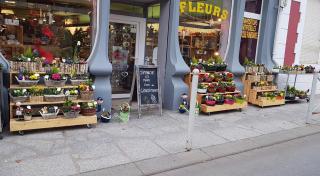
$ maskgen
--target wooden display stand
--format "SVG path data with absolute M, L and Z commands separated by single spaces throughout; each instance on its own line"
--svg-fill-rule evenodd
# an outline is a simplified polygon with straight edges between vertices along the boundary
M 222 94 L 223 95 L 239 94 L 242 93 L 238 90 L 233 91 L 235 92 L 231 92 L 219 93 L 220 92 L 212 93 L 208 93 L 204 94 L 200 93 L 197 93 L 197 102 L 202 105 L 200 105 L 200 111 L 209 115 L 214 112 L 228 111 L 231 110 L 239 110 L 241 111 L 242 109 L 247 107 L 247 102 L 241 103 L 236 103 L 236 101 L 233 105 L 227 104 L 211 106 L 205 104 L 201 104 L 203 96 L 212 95 Z M 185 83 L 191 88 L 192 75 L 191 73 L 187 75 L 185 77 Z M 214 72 L 206 72 L 209 73 L 216 73 Z M 207 74 L 205 73 L 200 73 L 200 75 L 203 74 Z M 211 83 L 215 83 L 217 82 L 213 82 Z M 207 83 L 205 84 L 210 84 L 208 83 Z
M 97 124 L 97 116 L 82 116 L 81 114 L 76 118 L 65 118 L 60 112 L 58 117 L 53 119 L 44 119 L 39 115 L 33 115 L 31 121 L 20 121 L 14 118 L 15 116 L 15 104 L 11 99 L 9 104 L 10 110 L 10 132 L 19 132 L 19 134 L 23 134 L 25 130 L 30 130 L 50 128 L 74 126 L 85 125 L 89 128 L 93 125 Z M 64 101 L 47 102 L 43 101 L 37 102 L 27 102 L 29 101 L 21 103 L 21 106 L 27 106 L 29 105 L 33 107 L 35 106 L 40 107 L 47 105 L 56 105 L 60 107 L 64 104 Z M 14 81 L 17 74 L 17 72 L 10 72 L 10 89 L 29 89 L 32 87 L 21 87 Z M 67 85 L 60 88 L 64 89 L 77 88 L 78 86 Z M 72 102 L 80 103 L 85 102 L 89 102 L 93 100 L 76 100 Z M 39 83 L 38 85 L 44 87 L 46 86 Z
M 264 75 L 260 73 L 259 73 L 255 75 L 251 75 L 250 73 L 246 73 L 243 77 L 242 79 L 244 86 L 244 94 L 246 95 L 247 101 L 251 104 L 253 104 L 262 107 L 274 106 L 281 105 L 285 104 L 285 100 L 284 97 L 280 99 L 276 98 L 272 98 L 264 97 L 259 96 L 260 93 L 269 92 L 274 92 L 278 91 L 276 86 L 265 86 L 270 88 L 259 90 L 253 88 L 253 84 L 259 82 L 260 80 L 260 75 Z M 269 79 L 270 80 L 265 80 L 270 83 L 271 83 L 274 81 Z

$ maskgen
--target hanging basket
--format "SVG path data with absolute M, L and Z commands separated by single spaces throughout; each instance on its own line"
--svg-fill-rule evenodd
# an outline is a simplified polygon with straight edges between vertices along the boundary
M 61 94 L 63 95 L 44 95 L 44 100 L 47 102 L 52 102 L 65 101 L 65 95 Z
M 52 80 L 44 80 L 46 86 L 51 87 L 64 87 L 66 83 L 67 80 L 62 80 L 58 81 Z

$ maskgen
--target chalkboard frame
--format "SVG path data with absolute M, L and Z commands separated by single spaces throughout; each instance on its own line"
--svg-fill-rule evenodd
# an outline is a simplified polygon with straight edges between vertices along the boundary
M 138 109 L 138 115 L 139 119 L 141 117 L 142 107 L 147 107 L 149 108 L 154 107 L 158 107 L 159 109 L 160 114 L 162 117 L 162 104 L 161 87 L 159 77 L 160 71 L 158 67 L 153 65 L 136 65 L 135 72 L 136 70 L 135 75 L 137 80 L 136 85 L 137 83 L 137 91 Z M 140 69 L 145 69 L 143 68 L 152 69 L 156 69 L 157 73 L 157 77 L 158 91 L 158 104 L 141 104 L 140 81 Z

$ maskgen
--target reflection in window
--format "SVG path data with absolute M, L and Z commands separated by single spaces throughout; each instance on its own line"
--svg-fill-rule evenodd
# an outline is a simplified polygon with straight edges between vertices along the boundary
M 89 57 L 91 49 L 91 33 L 92 2 L 87 0 L 80 0 L 74 1 L 60 0 L 44 1 L 40 0 L 26 1 L 19 0 L 15 1 L 0 1 L 1 8 L 0 21 L 1 27 L 0 40 L 1 52 L 8 60 L 17 59 L 23 59 L 28 58 L 33 59 L 36 57 L 45 57 L 46 61 L 50 62 L 55 58 L 63 58 L 71 62 L 81 60 L 85 60 Z
M 261 13 L 262 0 L 246 0 L 245 9 L 246 12 L 249 12 L 259 14 Z
M 231 10 L 232 2 L 231 0 L 217 1 L 207 1 L 201 0 L 193 2 L 191 1 L 181 0 L 180 5 L 180 17 L 179 36 L 179 40 L 181 52 L 187 64 L 190 65 L 191 61 L 207 61 L 219 56 L 224 57 L 226 53 L 227 42 L 229 33 L 229 17 Z

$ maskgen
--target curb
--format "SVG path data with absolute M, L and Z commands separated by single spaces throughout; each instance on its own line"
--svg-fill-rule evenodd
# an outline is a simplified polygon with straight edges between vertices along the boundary
M 302 138 L 320 133 L 320 125 L 308 125 L 306 126 L 272 133 L 251 138 L 236 141 L 218 145 L 196 149 L 189 152 L 184 152 L 173 154 L 163 156 L 134 162 L 103 169 L 79 174 L 77 175 L 82 176 L 98 176 L 102 175 L 115 176 L 148 176 L 153 175 L 160 174 L 164 172 L 206 162 L 233 155 L 267 147 L 283 143 L 297 139 Z

